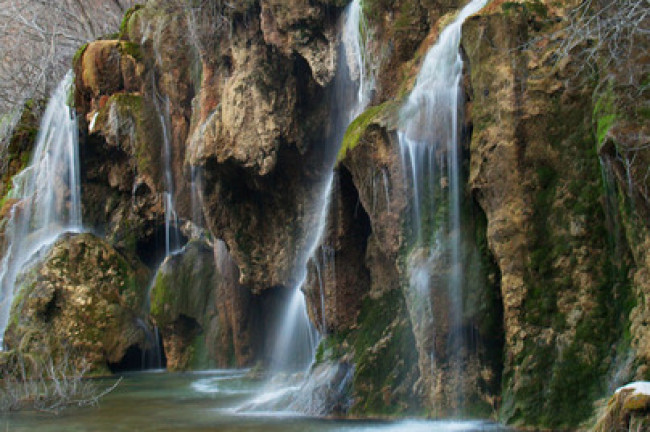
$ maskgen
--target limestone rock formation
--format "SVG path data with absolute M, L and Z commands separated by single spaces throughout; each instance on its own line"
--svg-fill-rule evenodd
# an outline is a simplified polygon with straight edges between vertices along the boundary
M 337 24 L 342 5 L 331 2 L 306 3 L 253 2 L 232 8 L 219 2 L 207 2 L 202 10 L 193 14 L 180 3 L 151 2 L 145 7 L 132 11 L 125 19 L 120 41 L 98 42 L 87 47 L 77 64 L 77 75 L 90 77 L 78 83 L 77 107 L 92 129 L 88 140 L 89 154 L 97 148 L 100 156 L 108 154 L 117 159 L 114 147 L 119 141 L 130 161 L 128 174 L 124 163 L 119 164 L 124 175 L 112 175 L 111 190 L 105 190 L 107 174 L 94 171 L 118 171 L 101 168 L 88 172 L 88 178 L 97 194 L 115 195 L 116 178 L 124 179 L 122 190 L 130 184 L 147 203 L 139 213 L 130 208 L 123 195 L 104 213 L 98 208 L 97 225 L 104 226 L 118 240 L 126 242 L 134 235 L 143 250 L 155 234 L 151 221 L 160 213 L 160 203 L 156 202 L 163 189 L 160 155 L 161 138 L 169 139 L 171 173 L 176 209 L 182 218 L 190 218 L 189 185 L 194 172 L 203 177 L 204 212 L 209 229 L 226 242 L 240 269 L 241 283 L 258 292 L 268 287 L 296 285 L 291 278 L 305 235 L 284 222 L 314 217 L 310 196 L 320 165 L 319 143 L 327 134 L 327 125 L 321 124 L 327 110 L 323 88 L 330 84 L 336 66 Z M 96 83 L 90 78 L 96 68 L 113 69 L 114 82 Z M 154 133 L 153 145 L 140 146 L 139 135 L 143 129 Z M 111 111 L 117 115 L 107 125 L 106 120 Z M 103 53 L 114 52 L 109 62 Z M 126 107 L 119 99 L 131 98 Z M 136 64 L 130 64 L 130 57 L 136 58 Z
M 305 219 L 315 217 L 309 193 L 314 187 L 314 179 L 319 169 L 317 147 L 316 121 L 323 113 L 319 108 L 320 91 L 300 58 L 290 61 L 268 48 L 257 35 L 252 38 L 254 50 L 233 41 L 233 70 L 221 97 L 220 104 L 207 120 L 197 129 L 190 142 L 190 162 L 204 172 L 204 209 L 210 230 L 226 242 L 241 271 L 241 283 L 257 291 L 277 285 L 292 286 L 298 282 L 291 280 L 298 256 L 305 246 L 302 242 L 305 236 L 300 230 Z M 295 224 L 286 224 L 286 220 L 294 220 Z M 275 87 L 276 82 L 283 82 L 283 86 Z M 297 121 L 303 116 L 307 117 L 305 121 Z
M 298 54 L 306 60 L 310 67 L 311 73 L 318 84 L 325 87 L 333 78 L 336 67 L 336 16 L 327 9 L 332 6 L 344 6 L 345 2 L 337 1 L 320 1 L 315 3 L 299 0 L 289 1 L 267 0 L 261 2 L 260 25 L 266 43 L 275 46 L 287 56 L 294 52 Z
M 639 431 L 644 430 L 650 427 L 650 418 L 648 418 L 648 412 L 650 405 L 649 382 L 633 382 L 616 390 L 614 394 L 610 399 L 593 429 L 594 432 L 622 431 Z
M 208 245 L 193 240 L 179 252 L 167 257 L 158 270 L 150 294 L 150 314 L 162 332 L 168 370 L 182 370 L 191 367 L 204 369 L 216 366 L 215 357 L 215 344 L 218 339 L 218 319 L 215 295 L 217 281 L 212 250 Z
M 90 234 L 64 235 L 19 277 L 19 293 L 14 302 L 5 338 L 8 349 L 40 355 L 49 354 L 56 363 L 63 356 L 73 354 L 73 362 L 88 361 L 93 373 L 106 373 L 112 365 L 118 365 L 124 358 L 129 348 L 134 347 L 142 351 L 153 348 L 148 343 L 147 327 L 143 320 L 143 309 L 149 272 L 142 265 L 129 261 L 104 241 Z
M 630 346 L 624 335 L 629 325 L 628 316 L 634 295 L 628 269 L 632 262 L 630 247 L 621 242 L 616 232 L 618 205 L 611 206 L 607 183 L 596 151 L 599 139 L 592 123 L 592 114 L 597 110 L 592 99 L 594 89 L 580 52 L 587 44 L 562 55 L 562 32 L 568 32 L 566 16 L 572 5 L 562 9 L 543 2 L 537 10 L 528 4 L 496 3 L 490 5 L 464 25 L 463 46 L 469 62 L 473 132 L 471 149 L 469 186 L 486 213 L 488 244 L 501 271 L 505 337 L 504 392 L 501 396 L 501 415 L 505 421 L 519 425 L 531 424 L 554 428 L 575 426 L 593 413 L 592 402 L 606 391 L 606 382 L 625 376 Z
M 462 233 L 439 229 L 440 252 L 434 260 L 408 241 L 413 204 L 398 142 L 399 111 L 427 52 L 461 4 L 456 0 L 364 1 L 367 22 L 364 29 L 377 80 L 372 105 L 351 124 L 342 145 L 323 243 L 310 263 L 305 292 L 312 321 L 326 336 L 319 347 L 314 375 L 346 383 L 340 410 L 358 415 L 420 413 L 443 417 L 464 409 L 473 415 L 494 416 L 510 424 L 554 429 L 574 427 L 593 415 L 593 402 L 624 381 L 647 378 L 650 355 L 649 310 L 650 288 L 647 92 L 647 38 L 634 39 L 630 56 L 615 72 L 600 51 L 588 65 L 580 51 L 593 46 L 595 38 L 565 50 L 576 2 L 493 1 L 464 24 L 460 55 L 464 59 L 463 102 L 460 125 Z M 214 241 L 212 252 L 195 242 L 164 263 L 153 291 L 152 314 L 160 327 L 172 368 L 190 368 L 204 345 L 211 365 L 247 365 L 269 356 L 272 324 L 288 289 L 294 288 L 311 221 L 318 217 L 313 196 L 322 189 L 323 143 L 334 136 L 328 110 L 337 71 L 337 25 L 345 1 L 261 0 L 228 4 L 214 0 L 189 11 L 184 3 L 157 0 L 129 13 L 118 39 L 93 42 L 78 55 L 76 102 L 82 132 L 84 219 L 122 252 L 154 266 L 160 261 L 166 219 L 164 193 L 172 191 L 180 221 L 191 220 L 198 211 Z M 466 285 L 455 335 L 449 314 L 450 294 L 441 288 L 452 272 L 447 239 L 461 235 Z M 432 276 L 430 293 L 409 291 L 409 265 L 416 262 Z M 110 359 L 118 358 L 135 337 L 111 349 Z M 449 203 L 445 197 L 427 219 L 431 222 Z M 50 305 L 57 283 L 43 292 Z M 442 177 L 436 187 L 446 192 L 449 179 Z M 459 333 L 471 343 L 458 350 Z
M 265 324 L 260 318 L 263 313 L 263 302 L 258 297 L 253 295 L 249 288 L 239 283 L 239 270 L 226 245 L 223 241 L 217 240 L 213 246 L 214 261 L 220 279 L 216 289 L 216 299 L 219 316 L 220 337 L 218 341 L 221 365 L 250 366 L 255 361 L 259 360 L 263 351 L 262 342 Z M 232 351 L 223 348 L 232 346 Z
M 131 42 L 115 40 L 95 41 L 81 50 L 75 63 L 76 79 L 75 105 L 80 116 L 81 143 L 80 150 L 83 190 L 83 220 L 86 225 L 103 234 L 116 246 L 134 255 L 138 253 L 149 265 L 161 257 L 146 255 L 155 253 L 150 246 L 160 239 L 159 227 L 165 211 L 161 159 L 162 126 L 152 99 L 144 96 L 145 82 L 148 76 L 139 46 Z
M 352 123 L 344 139 L 340 171 L 351 174 L 351 190 L 357 201 L 354 214 L 368 212 L 367 243 L 355 241 L 353 248 L 367 248 L 360 265 L 369 273 L 371 284 L 365 302 L 372 304 L 387 297 L 401 304 L 401 324 L 414 340 L 413 352 L 417 355 L 417 362 L 403 366 L 415 367 L 415 371 L 390 382 L 386 389 L 393 391 L 406 387 L 416 398 L 401 408 L 407 411 L 421 404 L 435 416 L 444 416 L 462 408 L 474 413 L 489 410 L 497 396 L 500 376 L 500 310 L 498 288 L 494 267 L 486 250 L 479 251 L 482 230 L 480 210 L 474 209 L 474 223 L 467 216 L 465 225 L 467 244 L 463 246 L 466 261 L 472 265 L 465 277 L 467 281 L 463 303 L 462 331 L 476 335 L 477 342 L 469 349 L 455 345 L 450 349 L 452 319 L 447 312 L 450 300 L 445 289 L 448 267 L 444 251 L 439 259 L 426 264 L 435 279 L 431 285 L 439 288 L 421 296 L 409 289 L 410 279 L 406 265 L 409 260 L 426 258 L 418 250 L 410 248 L 404 227 L 408 226 L 412 203 L 407 202 L 408 188 L 397 137 L 398 104 L 389 102 L 382 105 L 370 108 Z M 358 357 L 356 366 L 361 370 L 374 367 L 363 357 Z M 463 408 L 453 399 L 452 394 L 463 394 Z M 351 261 L 349 257 L 336 274 L 344 274 Z M 365 408 L 382 412 L 391 408 L 377 405 Z M 433 306 L 432 315 L 435 319 L 430 322 L 426 310 L 428 304 Z M 351 327 L 352 333 L 364 329 L 361 321 Z M 330 214 L 330 220 L 337 222 L 342 229 L 345 225 L 334 214 Z M 335 286 L 334 291 L 343 291 L 350 285 L 343 284 Z M 371 343 L 387 344 L 385 335 Z M 359 373 L 357 384 L 363 389 L 363 375 Z M 460 382 L 456 370 L 460 370 L 463 378 Z M 337 250 L 337 257 L 347 256 Z

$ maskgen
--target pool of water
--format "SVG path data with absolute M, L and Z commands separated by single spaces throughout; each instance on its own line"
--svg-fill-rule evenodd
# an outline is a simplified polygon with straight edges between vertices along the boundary
M 506 431 L 495 424 L 480 422 L 426 421 L 406 420 L 393 422 L 337 420 L 310 418 L 293 413 L 241 412 L 236 408 L 245 405 L 247 400 L 258 396 L 263 389 L 261 384 L 246 377 L 245 371 L 231 371 L 213 371 L 177 374 L 161 372 L 128 374 L 114 391 L 104 397 L 96 407 L 68 409 L 57 415 L 27 411 L 3 414 L 0 424 L 0 431 L 64 431 L 68 432 L 83 431 L 101 432 L 108 431 L 134 431 L 138 432 L 157 431 L 212 431 L 235 432 L 249 431 L 318 432 L 394 432 L 398 431 L 415 432 L 451 432 Z M 112 381 L 102 381 L 100 385 L 109 386 Z

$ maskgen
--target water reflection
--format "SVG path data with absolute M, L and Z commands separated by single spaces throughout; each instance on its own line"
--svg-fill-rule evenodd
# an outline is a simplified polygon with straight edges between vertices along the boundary
M 103 399 L 98 407 L 79 409 L 70 409 L 57 416 L 49 414 L 33 412 L 8 413 L 3 416 L 0 425 L 1 430 L 21 432 L 80 431 L 106 432 L 111 431 L 189 431 L 196 432 L 209 431 L 232 432 L 254 431 L 319 432 L 363 432 L 367 431 L 394 432 L 447 432 L 458 431 L 469 432 L 506 430 L 494 424 L 479 422 L 442 422 L 409 420 L 396 422 L 370 421 L 350 421 L 313 418 L 285 413 L 238 413 L 233 409 L 244 401 L 262 385 L 259 381 L 249 378 L 245 370 L 226 371 L 218 370 L 195 373 L 173 374 L 163 372 L 127 374 L 117 389 Z M 111 381 L 106 380 L 105 384 L 110 385 Z

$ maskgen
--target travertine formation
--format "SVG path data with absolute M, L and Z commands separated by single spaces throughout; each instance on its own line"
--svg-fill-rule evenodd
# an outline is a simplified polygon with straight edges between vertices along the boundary
M 312 322 L 325 336 L 317 352 L 318 376 L 355 369 L 346 388 L 351 404 L 330 403 L 336 410 L 361 415 L 413 414 L 494 416 L 513 425 L 557 429 L 576 427 L 594 414 L 593 402 L 629 380 L 648 378 L 650 269 L 648 208 L 647 40 L 637 40 L 625 65 L 615 72 L 609 62 L 585 63 L 580 46 L 564 49 L 573 2 L 561 5 L 548 1 L 492 2 L 464 23 L 461 46 L 464 68 L 461 118 L 463 257 L 469 269 L 459 322 L 469 346 L 452 353 L 448 293 L 434 289 L 449 270 L 441 259 L 432 269 L 434 288 L 420 299 L 408 290 L 407 261 L 418 258 L 406 240 L 412 203 L 397 138 L 400 108 L 427 51 L 462 2 L 422 0 L 382 1 L 363 2 L 377 84 L 371 106 L 349 126 L 339 156 L 322 248 L 310 262 L 304 289 Z M 49 330 L 48 320 L 71 316 L 58 330 L 70 332 L 80 310 L 92 317 L 117 303 L 116 318 L 95 340 L 107 349 L 94 362 L 117 362 L 129 346 L 145 341 L 129 324 L 149 287 L 148 283 L 120 292 L 121 273 L 84 274 L 84 266 L 59 271 L 60 255 L 83 245 L 130 264 L 140 259 L 152 269 L 163 259 L 165 219 L 164 139 L 171 144 L 170 168 L 179 226 L 201 214 L 210 240 L 195 240 L 162 264 L 151 292 L 151 316 L 160 329 L 169 368 L 180 369 L 209 365 L 250 365 L 268 358 L 273 341 L 268 330 L 286 289 L 294 287 L 298 258 L 305 248 L 305 229 L 316 216 L 313 193 L 322 174 L 322 145 L 332 133 L 328 115 L 337 62 L 338 21 L 346 1 L 258 0 L 227 5 L 215 0 L 204 10 L 187 10 L 181 2 L 152 1 L 128 13 L 118 39 L 93 42 L 77 55 L 75 104 L 80 115 L 84 224 L 101 233 L 118 252 L 86 234 L 58 242 L 38 272 L 25 275 L 26 291 L 14 308 L 23 310 L 7 334 L 16 340 L 30 321 L 53 337 L 78 341 L 84 349 L 90 340 Z M 434 323 L 422 323 L 418 310 L 424 300 L 433 306 Z M 101 294 L 113 285 L 118 288 L 115 298 Z M 190 228 L 181 230 L 187 239 L 197 237 Z M 462 402 L 448 400 L 451 393 L 462 394 Z M 76 255 L 83 264 L 96 255 Z M 131 336 L 121 340 L 113 327 Z
M 141 289 L 151 275 L 142 264 L 128 260 L 104 241 L 90 234 L 66 234 L 55 243 L 49 251 L 19 277 L 19 294 L 14 301 L 11 320 L 5 335 L 5 343 L 11 349 L 42 356 L 49 355 L 56 362 L 69 355 L 75 362 L 87 361 L 94 373 L 107 373 L 110 367 L 118 367 L 130 347 L 142 352 L 154 349 L 145 324 L 143 308 L 146 293 Z

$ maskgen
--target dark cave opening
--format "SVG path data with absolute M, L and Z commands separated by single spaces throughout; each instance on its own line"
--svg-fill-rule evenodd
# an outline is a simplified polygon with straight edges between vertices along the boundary
M 160 369 L 166 369 L 167 361 L 161 334 L 155 328 L 154 331 L 147 334 L 147 348 L 143 349 L 140 344 L 134 344 L 128 347 L 124 355 L 120 361 L 115 363 L 108 363 L 109 370 L 113 373 L 129 372 Z
M 140 260 L 146 265 L 151 268 L 156 268 L 166 258 L 166 228 L 164 221 L 157 225 L 152 235 L 145 237 L 139 239 L 136 244 L 136 253 Z M 170 226 L 170 251 L 171 253 L 182 248 L 187 243 L 188 239 L 176 225 Z

